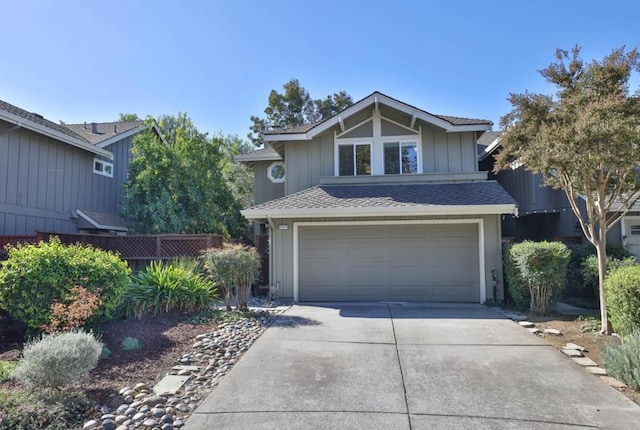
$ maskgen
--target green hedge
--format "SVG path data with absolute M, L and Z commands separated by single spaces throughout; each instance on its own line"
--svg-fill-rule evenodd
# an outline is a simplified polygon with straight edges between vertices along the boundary
M 78 285 L 85 287 L 88 291 L 99 294 L 102 304 L 92 317 L 91 322 L 112 317 L 119 304 L 129 281 L 130 270 L 126 262 L 122 261 L 116 254 L 98 249 L 88 245 L 63 245 L 57 237 L 52 237 L 50 241 L 37 244 L 23 244 L 8 247 L 8 258 L 0 267 L 0 307 L 17 320 L 26 324 L 31 335 L 37 333 L 42 326 L 50 322 L 51 312 L 50 306 L 56 301 L 64 301 L 73 286 Z
M 629 334 L 636 330 L 640 330 L 640 265 L 633 265 L 635 266 L 622 267 L 611 272 L 605 280 L 605 298 L 608 312 L 613 329 L 621 334 Z

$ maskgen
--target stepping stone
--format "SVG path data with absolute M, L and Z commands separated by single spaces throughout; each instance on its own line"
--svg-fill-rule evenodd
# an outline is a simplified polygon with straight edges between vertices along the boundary
M 615 388 L 622 388 L 626 387 L 626 385 L 620 381 L 612 377 L 608 376 L 600 376 L 601 381 L 602 380 L 611 386 Z
M 198 371 L 202 368 L 200 366 L 186 365 L 177 365 L 172 367 L 172 370 L 185 370 L 194 371 Z
M 541 332 L 541 330 L 537 328 L 528 328 L 527 330 L 533 334 L 540 334 Z
M 586 348 L 583 347 L 574 343 L 567 343 L 565 347 L 565 348 L 570 349 L 574 349 L 579 350 L 583 352 L 587 351 Z
M 581 351 L 572 349 L 562 349 L 562 352 L 566 355 L 570 357 L 582 357 L 583 355 Z
M 531 322 L 527 321 L 519 321 L 518 324 L 523 327 L 527 328 L 531 328 L 535 327 L 535 324 Z
M 543 333 L 546 334 L 558 336 L 562 336 L 562 334 L 559 330 L 551 328 L 547 328 L 545 329 L 544 329 Z
M 153 387 L 153 391 L 158 395 L 169 394 L 174 394 L 181 388 L 184 383 L 188 381 L 192 377 L 189 375 L 166 375 Z
M 513 320 L 516 321 L 524 321 L 528 318 L 527 317 L 519 314 L 511 313 L 505 313 L 504 315 L 508 318 Z
M 587 366 L 597 366 L 597 363 L 587 357 L 574 357 L 573 359 L 576 363 L 586 367 Z
M 602 376 L 606 376 L 607 374 L 606 370 L 602 368 L 598 367 L 586 367 L 586 369 L 590 372 L 595 375 Z

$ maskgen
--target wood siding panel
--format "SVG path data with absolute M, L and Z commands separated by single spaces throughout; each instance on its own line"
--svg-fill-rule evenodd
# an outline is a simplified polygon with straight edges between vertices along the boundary
M 282 183 L 273 183 L 267 176 L 267 169 L 273 161 L 263 161 L 254 163 L 254 204 L 260 204 L 284 196 L 284 191 L 285 185 Z M 285 181 L 287 178 L 285 175 Z
M 334 140 L 332 134 L 325 134 L 316 138 L 311 141 L 303 141 L 289 142 L 285 147 L 285 168 L 286 172 L 285 187 L 285 196 L 319 184 L 321 176 L 334 176 L 334 160 L 333 152 Z

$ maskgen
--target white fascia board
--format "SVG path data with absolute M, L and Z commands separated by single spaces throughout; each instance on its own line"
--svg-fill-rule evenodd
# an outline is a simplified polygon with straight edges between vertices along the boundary
M 122 231 L 127 233 L 128 229 L 120 226 L 115 226 L 103 225 L 98 223 L 92 218 L 86 214 L 81 211 L 80 209 L 76 209 L 76 213 L 80 216 L 85 220 L 98 229 L 107 230 Z
M 305 140 L 310 140 L 307 133 L 298 133 L 296 134 L 280 134 L 264 135 L 262 139 L 266 142 L 288 141 Z
M 133 135 L 139 132 L 143 131 L 149 127 L 143 124 L 137 127 L 135 127 L 127 131 L 114 136 L 108 139 L 97 144 L 96 146 L 100 148 L 104 148 L 114 143 Z
M 479 156 L 479 160 L 481 161 L 485 159 L 488 156 L 500 145 L 501 137 L 502 136 L 499 136 L 490 144 L 484 149 L 483 153 Z
M 512 204 L 502 204 L 500 205 L 453 205 L 424 207 L 426 206 L 397 208 L 358 208 L 304 209 L 280 209 L 274 210 L 252 209 L 241 210 L 241 214 L 248 219 L 283 218 L 310 218 L 323 217 L 327 218 L 348 217 L 391 216 L 420 216 L 443 215 L 480 215 L 503 214 L 514 214 L 517 212 L 516 205 Z
M 450 125 L 449 129 L 446 130 L 447 133 L 456 132 L 462 132 L 485 131 L 491 131 L 493 127 L 489 124 L 470 124 L 468 125 Z
M 95 154 L 103 156 L 113 160 L 113 155 L 112 153 L 89 143 L 65 134 L 58 131 L 8 112 L 4 111 L 0 111 L 0 119 L 4 120 L 22 127 L 52 138 Z

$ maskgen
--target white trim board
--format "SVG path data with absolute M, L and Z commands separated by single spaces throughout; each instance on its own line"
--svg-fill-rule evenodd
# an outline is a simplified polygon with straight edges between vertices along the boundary
M 484 304 L 486 301 L 486 280 L 485 259 L 484 250 L 485 246 L 484 227 L 484 221 L 481 217 L 477 219 L 428 220 L 402 220 L 380 221 L 334 221 L 312 222 L 293 222 L 293 300 L 297 303 L 299 299 L 299 228 L 308 226 L 315 227 L 325 226 L 376 225 L 393 225 L 446 224 L 477 224 L 478 228 L 479 275 L 480 303 Z

